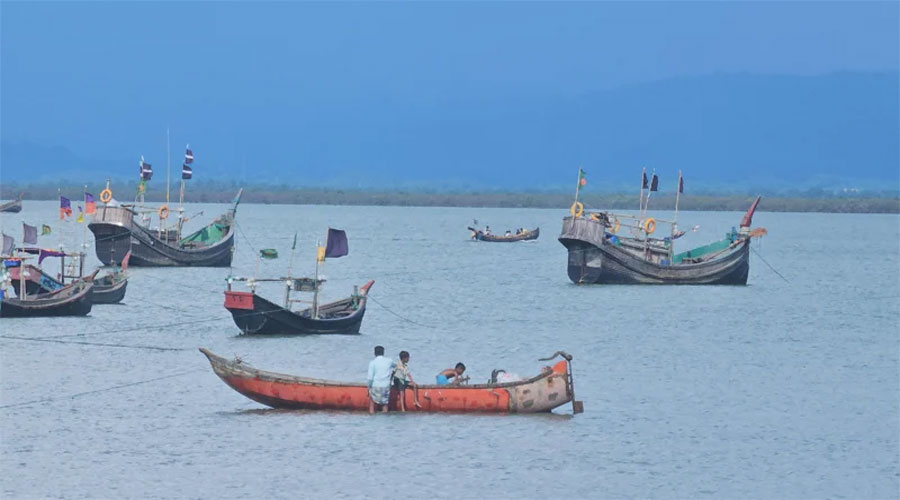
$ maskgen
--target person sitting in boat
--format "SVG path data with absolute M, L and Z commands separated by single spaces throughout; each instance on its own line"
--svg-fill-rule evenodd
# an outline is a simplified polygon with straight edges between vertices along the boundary
M 436 377 L 436 385 L 447 385 L 451 384 L 458 385 L 463 381 L 462 374 L 466 371 L 466 366 L 460 362 L 456 364 L 455 368 L 442 370 Z
M 369 363 L 367 379 L 367 384 L 369 396 L 369 414 L 375 413 L 376 406 L 380 407 L 382 412 L 387 412 L 390 393 L 391 378 L 396 365 L 391 359 L 384 357 L 384 347 L 379 345 L 374 347 L 374 352 L 375 358 Z
M 395 369 L 393 373 L 393 387 L 399 392 L 399 402 L 400 410 L 406 412 L 405 403 L 405 391 L 410 385 L 413 389 L 414 395 L 414 405 L 417 407 L 422 407 L 418 400 L 418 390 L 417 385 L 411 376 L 408 365 L 410 355 L 406 350 L 399 352 L 399 362 L 395 364 Z
M 505 233 L 505 237 L 506 235 L 507 237 L 512 235 L 511 231 L 509 230 L 508 229 Z
M 491 230 L 489 226 L 486 226 L 484 232 L 484 234 L 488 235 L 491 234 Z

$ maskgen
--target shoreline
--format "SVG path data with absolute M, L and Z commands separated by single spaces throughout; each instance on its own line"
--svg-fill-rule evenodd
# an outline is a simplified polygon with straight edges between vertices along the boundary
M 428 207 L 491 208 L 547 208 L 568 209 L 573 200 L 573 192 L 435 192 L 400 190 L 333 189 L 315 188 L 276 188 L 260 186 L 248 186 L 243 193 L 242 202 L 260 204 Z M 808 196 L 768 195 L 764 193 L 759 211 L 768 212 L 850 213 L 871 213 L 900 214 L 900 197 L 887 195 L 866 195 L 840 196 L 834 195 Z M 728 195 L 681 195 L 678 211 L 745 211 L 756 195 Z M 583 193 L 579 199 L 591 210 L 635 210 L 638 201 L 636 193 Z M 232 200 L 239 186 L 205 186 L 187 191 L 186 200 L 191 203 L 226 203 Z M 55 200 L 58 196 L 57 187 L 25 185 L 3 185 L 0 191 L 3 200 L 13 199 L 21 192 L 25 192 L 25 200 Z M 654 194 L 651 203 L 651 210 L 670 210 L 674 208 L 675 194 Z M 128 193 L 128 197 L 116 196 L 120 202 L 132 202 L 135 191 L 133 186 L 115 183 L 111 186 L 114 193 Z M 75 203 L 84 187 L 69 186 L 60 190 L 62 195 L 70 198 Z M 157 188 L 147 193 L 146 200 L 150 203 L 165 202 L 165 192 Z M 88 190 L 96 196 L 103 189 L 102 185 L 88 186 Z

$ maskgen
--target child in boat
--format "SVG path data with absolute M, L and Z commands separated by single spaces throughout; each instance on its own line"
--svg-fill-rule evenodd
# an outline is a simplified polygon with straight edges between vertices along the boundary
M 462 380 L 461 375 L 465 372 L 466 368 L 463 363 L 459 362 L 453 369 L 446 369 L 440 372 L 436 377 L 436 385 L 460 384 Z M 450 379 L 454 379 L 451 383 Z
M 417 385 L 412 378 L 409 370 L 408 363 L 410 355 L 406 350 L 399 353 L 399 361 L 396 365 L 393 375 L 393 386 L 398 391 L 399 395 L 400 411 L 406 411 L 405 404 L 405 391 L 407 387 L 412 386 L 414 394 L 414 403 L 416 407 L 421 407 L 418 398 L 418 390 Z

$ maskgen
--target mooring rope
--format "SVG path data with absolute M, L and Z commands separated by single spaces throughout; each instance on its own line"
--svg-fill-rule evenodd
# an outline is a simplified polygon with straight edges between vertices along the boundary
M 50 338 L 35 338 L 8 336 L 0 336 L 0 339 L 39 342 L 45 342 L 67 344 L 75 344 L 95 346 L 110 347 L 126 348 L 150 350 L 163 351 L 180 351 L 191 350 L 184 348 L 176 348 L 152 346 L 140 345 L 134 345 L 92 342 L 68 340 L 61 340 Z
M 750 247 L 760 260 L 766 264 L 775 274 L 782 278 L 785 282 L 789 283 L 791 282 L 780 273 L 761 256 L 759 252 L 757 252 L 751 245 Z
M 383 308 L 383 309 L 397 317 L 412 324 L 413 324 L 427 328 L 436 328 L 435 326 L 423 324 L 403 316 L 389 308 L 380 302 L 371 295 L 367 295 L 366 298 L 370 299 Z
M 68 399 L 72 399 L 83 396 L 125 388 L 144 384 L 161 380 L 173 378 L 201 371 L 205 371 L 205 368 L 197 368 L 168 375 L 115 386 L 87 391 L 54 398 L 45 398 L 29 401 L 4 405 L 0 406 L 0 409 L 4 409 L 30 405 L 40 403 L 45 403 Z

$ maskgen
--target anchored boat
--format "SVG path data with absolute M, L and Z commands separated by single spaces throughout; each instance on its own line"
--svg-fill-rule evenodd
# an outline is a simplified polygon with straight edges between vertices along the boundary
M 366 310 L 367 296 L 374 281 L 370 281 L 361 287 L 355 287 L 351 296 L 340 300 L 324 304 L 319 304 L 319 293 L 326 280 L 319 278 L 319 264 L 330 258 L 336 258 L 348 255 L 349 249 L 345 231 L 328 228 L 325 246 L 317 246 L 315 278 L 295 278 L 290 276 L 292 268 L 288 273 L 288 277 L 271 279 L 228 277 L 225 295 L 225 308 L 231 313 L 236 324 L 244 334 L 269 334 L 292 335 L 317 334 L 358 334 Z M 265 282 L 279 282 L 285 285 L 283 304 L 279 305 L 256 294 L 257 285 Z M 292 292 L 308 292 L 313 294 L 311 302 L 292 298 Z M 277 250 L 265 249 L 260 252 L 260 258 L 277 258 Z M 232 291 L 233 282 L 246 282 L 250 291 Z M 310 302 L 310 307 L 297 311 L 292 310 L 294 303 Z M 296 241 L 295 235 L 291 256 L 291 269 Z
M 412 391 L 405 391 L 405 407 L 411 412 L 532 413 L 548 412 L 571 401 L 576 414 L 584 410 L 580 400 L 575 402 L 570 354 L 558 353 L 565 358 L 550 367 L 546 367 L 536 376 L 516 382 L 466 385 L 418 385 L 420 407 L 415 407 Z M 269 407 L 283 409 L 342 410 L 367 411 L 369 406 L 368 390 L 365 383 L 342 382 L 295 376 L 256 369 L 239 359 L 228 360 L 201 347 L 201 352 L 207 357 L 215 373 L 228 385 L 240 394 Z M 391 389 L 389 409 L 399 409 L 399 392 Z
M 114 304 L 122 301 L 126 293 L 128 280 L 127 275 L 127 269 L 130 256 L 127 253 L 120 268 L 116 268 L 101 277 L 97 277 L 101 270 L 97 269 L 90 276 L 83 276 L 84 253 L 72 254 L 43 249 L 27 248 L 23 252 L 41 254 L 39 262 L 47 256 L 60 257 L 61 271 L 58 279 L 45 272 L 42 268 L 29 264 L 8 269 L 11 280 L 11 284 L 17 295 L 21 295 L 20 290 L 23 285 L 27 295 L 36 296 L 55 292 L 65 287 L 65 278 L 71 278 L 76 281 L 85 281 L 93 284 L 92 300 L 93 304 Z M 81 270 L 78 274 L 74 274 L 74 264 L 69 274 L 65 274 L 65 257 L 72 257 L 71 263 L 78 262 Z
M 510 234 L 498 235 L 491 233 L 487 230 L 482 230 L 469 226 L 468 228 L 471 233 L 471 237 L 473 240 L 489 242 L 511 242 L 537 240 L 540 234 L 540 228 L 536 228 L 532 230 L 523 229 L 515 234 L 511 233 Z
M 24 196 L 24 192 L 19 194 L 17 199 L 2 203 L 0 203 L 0 212 L 11 213 L 19 213 L 22 209 L 22 200 Z
M 683 180 L 679 177 L 679 189 L 676 199 L 675 219 L 670 221 L 649 217 L 646 212 L 651 192 L 655 192 L 658 181 L 655 172 L 650 187 L 644 172 L 641 195 L 641 208 L 637 215 L 612 213 L 604 211 L 588 213 L 577 199 L 570 209 L 570 216 L 564 218 L 559 241 L 568 249 L 568 276 L 575 284 L 696 284 L 746 285 L 748 276 L 750 244 L 751 238 L 766 235 L 766 230 L 761 228 L 750 230 L 752 218 L 761 198 L 756 198 L 742 219 L 739 230 L 733 229 L 721 240 L 677 254 L 673 243 L 686 233 L 677 229 L 677 201 L 683 189 Z M 670 224 L 669 234 L 661 238 L 652 236 L 659 224 Z M 631 229 L 633 236 L 623 235 L 623 229 Z M 645 201 L 642 189 L 650 188 Z
M 36 296 L 29 296 L 22 274 L 18 274 L 20 290 L 26 290 L 25 293 L 17 293 L 17 297 L 6 297 L 6 288 L 10 284 L 11 276 L 10 270 L 18 269 L 23 265 L 24 259 L 20 257 L 16 257 L 3 260 L 3 282 L 0 286 L 0 296 L 2 300 L 0 307 L 0 317 L 32 317 L 55 316 L 81 316 L 86 315 L 91 311 L 93 283 L 82 281 L 77 281 L 52 292 L 40 294 Z

